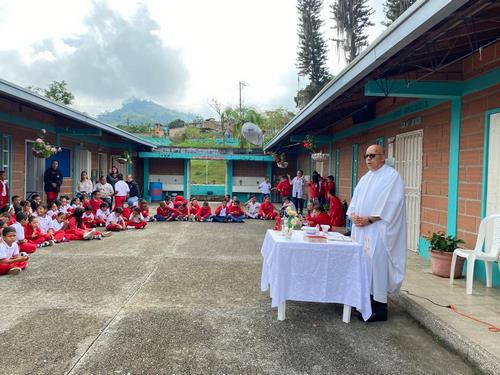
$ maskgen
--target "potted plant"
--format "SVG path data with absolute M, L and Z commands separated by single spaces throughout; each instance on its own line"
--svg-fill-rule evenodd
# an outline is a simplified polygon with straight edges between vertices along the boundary
M 132 160 L 130 154 L 129 155 L 128 151 L 124 151 L 117 160 L 119 164 L 132 164 Z
M 283 152 L 281 153 L 273 153 L 273 156 L 274 160 L 279 168 L 285 168 L 288 166 L 288 162 L 285 161 L 285 153 Z
M 450 272 L 452 257 L 454 250 L 458 248 L 459 245 L 465 242 L 455 236 L 448 235 L 441 231 L 439 232 L 433 232 L 430 236 L 426 237 L 430 245 L 431 269 L 433 274 L 441 277 L 450 278 Z M 465 258 L 457 257 L 454 273 L 454 278 L 461 278 L 464 260 Z
M 40 158 L 48 158 L 57 153 L 61 152 L 61 148 L 51 145 L 44 139 L 46 134 L 46 130 L 41 128 L 41 133 L 35 141 L 33 145 L 32 152 L 35 157 Z
M 324 161 L 328 159 L 329 155 L 326 153 L 320 152 L 316 152 L 315 147 L 314 139 L 311 135 L 307 135 L 305 139 L 302 143 L 304 148 L 308 149 L 311 153 L 311 156 L 312 160 L 317 161 Z

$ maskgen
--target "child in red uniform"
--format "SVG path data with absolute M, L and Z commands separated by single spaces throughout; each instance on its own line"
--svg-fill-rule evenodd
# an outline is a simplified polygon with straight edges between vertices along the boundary
M 232 206 L 229 210 L 228 221 L 231 222 L 240 223 L 244 223 L 243 217 L 244 219 L 245 215 L 245 214 L 240 205 L 240 204 L 239 200 L 236 200 L 232 202 Z
M 73 236 L 71 237 L 76 240 L 89 240 L 94 238 L 101 239 L 102 237 L 100 232 L 96 231 L 96 229 L 88 230 L 83 221 L 82 217 L 84 213 L 84 209 L 81 207 L 77 207 L 71 215 L 68 220 L 68 228 L 65 233 Z
M 125 223 L 127 223 L 129 218 L 130 217 L 132 213 L 132 209 L 129 207 L 128 202 L 126 202 L 123 204 L 122 211 L 122 218 L 124 219 Z
M 174 203 L 170 197 L 168 195 L 166 198 L 166 207 L 168 212 L 167 221 L 171 221 L 176 219 L 179 214 L 179 213 Z
M 109 231 L 119 231 L 126 230 L 127 228 L 127 224 L 123 217 L 122 218 L 123 209 L 120 207 L 118 207 L 110 214 L 107 220 L 106 225 L 106 229 Z
M 23 200 L 20 204 L 22 208 L 22 212 L 28 217 L 32 216 L 33 214 L 33 212 L 31 204 L 29 201 Z
M 235 195 L 233 196 L 231 201 L 228 201 L 228 205 L 227 206 L 230 211 L 235 202 L 236 201 L 238 200 L 238 197 Z
M 139 207 L 135 207 L 134 209 L 133 207 L 132 213 L 128 220 L 127 225 L 128 228 L 143 229 L 146 227 L 147 223 Z
M 161 201 L 159 205 L 159 207 L 157 207 L 156 214 L 154 217 L 156 221 L 166 221 L 169 216 L 169 209 L 168 209 L 165 201 Z
M 95 221 L 97 226 L 102 226 L 103 228 L 106 224 L 107 217 L 108 217 L 110 213 L 109 210 L 108 205 L 106 202 L 102 202 L 100 206 L 95 215 Z
M 326 213 L 324 208 L 321 206 L 317 206 L 314 210 L 314 216 L 309 220 L 308 221 L 308 225 L 313 227 L 317 225 L 321 226 L 322 225 L 327 225 L 331 228 L 331 221 L 330 216 Z
M 49 209 L 47 212 L 47 215 L 51 220 L 55 218 L 59 212 L 58 205 L 58 201 L 56 200 L 50 204 Z
M 189 204 L 188 205 L 188 212 L 189 220 L 194 222 L 198 211 L 200 208 L 200 206 L 195 198 L 192 198 Z
M 9 190 L 8 181 L 6 180 L 6 176 L 5 171 L 1 170 L 0 171 L 0 209 L 2 209 L 7 206 L 8 206 L 9 202 Z
M 151 216 L 148 204 L 146 200 L 139 200 L 138 202 L 138 206 L 140 209 L 142 215 L 147 222 L 154 221 L 156 221 L 155 220 L 154 216 Z
M 284 176 L 280 176 L 280 182 L 277 184 L 278 185 L 270 190 L 277 190 L 280 194 L 282 201 L 286 198 L 291 196 L 292 194 L 292 188 L 288 176 L 282 175 Z
M 25 233 L 25 237 L 28 243 L 34 243 L 37 247 L 52 246 L 54 242 L 49 234 L 44 234 L 38 226 L 39 224 L 38 217 L 33 216 L 28 219 L 28 224 L 24 227 Z
M 314 206 L 319 204 L 320 190 L 320 186 L 319 175 L 317 174 L 313 174 L 312 179 L 313 180 L 308 183 L 309 191 L 309 199 L 313 202 Z
M 306 221 L 312 220 L 311 219 L 314 215 L 314 206 L 313 202 L 309 201 L 306 206 Z
M 330 175 L 327 178 L 327 185 L 325 195 L 326 198 L 329 198 L 328 193 L 333 190 L 334 192 L 335 188 L 334 177 Z
M 264 202 L 261 203 L 259 210 L 259 218 L 265 220 L 273 220 L 277 214 L 277 212 L 275 212 L 274 207 L 270 200 L 270 198 L 271 197 L 267 196 L 264 198 Z
M 331 227 L 341 227 L 345 225 L 345 214 L 343 205 L 339 198 L 334 195 L 334 190 L 332 189 L 329 193 L 329 214 L 331 221 Z
M 9 227 L 4 228 L 0 228 L 0 230 L 2 237 L 2 241 L 0 241 L 0 275 L 9 274 L 18 275 L 20 271 L 25 269 L 28 263 L 29 257 L 28 255 L 20 255 L 18 245 L 16 242 L 16 232 L 15 228 Z
M 228 206 L 228 202 L 224 199 L 223 198 L 220 205 L 216 207 L 214 215 L 212 216 L 212 220 L 215 222 L 224 222 L 224 223 L 228 221 L 229 210 Z
M 189 217 L 189 211 L 186 205 L 181 203 L 179 205 L 177 209 L 178 213 L 176 220 L 181 221 L 187 221 Z
M 181 195 L 177 195 L 174 199 L 174 207 L 177 208 L 181 205 L 181 204 L 186 205 L 188 204 L 187 200 L 182 196 Z
M 207 221 L 211 221 L 212 214 L 211 212 L 211 208 L 208 202 L 209 201 L 204 201 L 197 213 L 196 216 L 197 221 L 202 222 Z
M 18 212 L 16 215 L 16 222 L 12 226 L 16 231 L 16 240 L 20 251 L 28 253 L 34 253 L 38 247 L 36 245 L 28 242 L 25 238 L 24 228 L 28 223 L 28 219 L 27 215 L 22 212 Z
M 82 216 L 82 220 L 84 224 L 87 228 L 94 228 L 97 226 L 95 220 L 95 215 L 94 217 L 92 206 L 89 205 L 84 208 L 84 212 Z
M 68 229 L 68 221 L 64 213 L 61 212 L 57 214 L 56 218 L 51 221 L 49 225 L 49 232 L 53 237 L 56 242 L 63 242 L 73 240 L 75 239 L 73 235 L 67 234 L 65 232 L 66 229 Z
M 103 202 L 103 201 L 101 198 L 101 193 L 98 191 L 96 191 L 92 193 L 92 198 L 91 198 L 89 203 L 92 208 L 92 213 L 95 215 Z

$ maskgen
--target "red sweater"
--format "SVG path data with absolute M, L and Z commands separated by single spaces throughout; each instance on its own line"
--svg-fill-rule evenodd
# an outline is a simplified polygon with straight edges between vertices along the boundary
M 262 202 L 260 206 L 259 213 L 260 215 L 267 216 L 273 213 L 274 211 L 274 207 L 271 202 Z
M 330 196 L 329 206 L 330 206 L 329 210 L 329 214 L 331 221 L 331 225 L 334 226 L 340 227 L 345 225 L 345 214 L 343 206 L 339 198 L 335 197 L 337 196 L 332 196 L 331 198 Z
M 197 215 L 198 211 L 200 210 L 200 206 L 198 204 L 194 205 L 190 203 L 188 208 L 189 210 L 189 214 Z
M 141 208 L 140 211 L 141 209 L 141 214 L 142 214 L 144 218 L 148 218 L 149 216 L 149 207 L 145 207 L 147 208 Z
M 168 207 L 164 207 L 163 209 L 160 205 L 160 207 L 158 207 L 156 211 L 157 215 L 159 215 L 163 217 L 167 217 L 169 211 Z
M 218 216 L 220 215 L 218 214 L 220 214 L 223 207 L 221 203 L 215 210 L 215 215 Z M 228 206 L 224 207 L 226 208 L 226 212 L 225 216 L 227 216 L 230 212 L 230 210 Z
M 188 214 L 188 208 L 186 206 L 182 207 L 184 208 L 180 207 L 177 209 L 180 215 L 185 216 L 189 215 Z
M 30 225 L 26 225 L 24 226 L 23 226 L 25 234 L 25 238 L 26 240 L 30 240 L 36 238 L 41 235 L 42 235 L 41 229 L 37 227 L 38 228 L 32 229 L 34 228 Z M 33 235 L 34 233 L 34 237 Z
M 243 216 L 244 214 L 243 210 L 242 210 L 241 206 L 232 206 L 230 210 L 230 214 L 234 216 Z
M 71 216 L 68 221 L 68 229 L 73 230 L 79 229 L 86 230 L 87 228 L 84 223 L 82 218 L 80 225 L 78 227 L 76 218 L 73 216 Z
M 280 193 L 281 197 L 290 197 L 292 192 L 291 185 L 289 181 L 288 180 L 284 180 L 284 181 L 279 182 L 276 187 L 277 189 Z
M 308 222 L 310 226 L 323 225 L 327 225 L 331 226 L 331 223 L 330 216 L 324 212 L 310 218 Z
M 102 199 L 97 199 L 99 200 L 93 199 L 91 199 L 89 204 L 92 208 L 93 215 L 94 213 L 95 215 L 98 209 L 99 209 L 101 204 L 103 203 Z
M 210 206 L 206 207 L 205 206 L 201 206 L 196 215 L 198 219 L 198 220 L 205 219 L 211 215 L 211 210 Z
M 314 198 L 319 198 L 319 191 L 318 186 L 314 183 L 313 182 L 309 182 L 309 196 L 311 199 Z
M 182 196 L 179 195 L 174 198 L 174 203 L 175 207 L 177 207 L 181 204 L 187 205 L 188 201 Z

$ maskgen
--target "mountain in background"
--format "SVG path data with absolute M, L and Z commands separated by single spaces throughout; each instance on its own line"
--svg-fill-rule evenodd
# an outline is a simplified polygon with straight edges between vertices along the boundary
M 185 113 L 169 109 L 152 101 L 132 97 L 122 103 L 122 107 L 113 111 L 107 111 L 97 116 L 97 119 L 105 123 L 116 126 L 119 125 L 138 125 L 159 123 L 165 125 L 177 119 L 190 123 L 201 118 L 200 116 L 192 113 Z

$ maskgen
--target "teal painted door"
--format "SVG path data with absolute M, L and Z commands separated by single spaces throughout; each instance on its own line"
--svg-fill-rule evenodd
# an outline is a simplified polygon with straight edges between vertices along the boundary
M 351 184 L 351 198 L 352 196 L 355 188 L 357 184 L 358 178 L 358 157 L 359 145 L 357 144 L 353 144 L 352 147 L 352 157 Z

